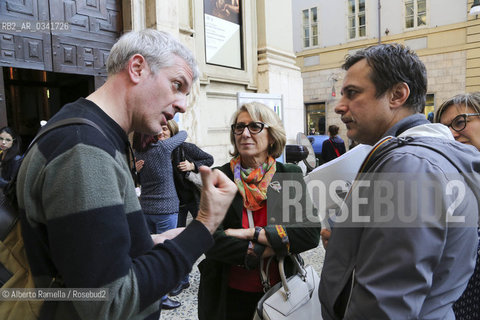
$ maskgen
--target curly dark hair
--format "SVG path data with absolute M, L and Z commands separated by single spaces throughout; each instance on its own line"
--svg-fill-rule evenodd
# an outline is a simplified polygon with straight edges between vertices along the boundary
M 418 112 L 423 112 L 426 100 L 427 84 L 427 78 L 426 67 L 416 54 L 408 48 L 400 44 L 380 44 L 359 50 L 352 54 L 347 56 L 345 63 L 341 67 L 347 71 L 352 65 L 365 58 L 367 63 L 372 69 L 370 77 L 376 88 L 376 98 L 380 97 L 399 83 L 406 83 L 410 90 L 410 94 L 404 105 Z

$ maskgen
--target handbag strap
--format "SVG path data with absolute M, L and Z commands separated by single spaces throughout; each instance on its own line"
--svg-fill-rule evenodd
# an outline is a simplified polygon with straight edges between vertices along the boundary
M 247 209 L 247 214 L 249 226 L 249 228 L 255 228 L 253 216 L 252 211 L 249 209 Z
M 285 257 L 281 257 L 278 260 L 279 272 L 282 284 L 285 294 L 285 299 L 289 299 L 291 292 L 288 286 L 287 278 L 285 272 L 284 264 L 285 260 Z M 296 255 L 292 254 L 285 256 L 289 257 L 293 262 L 296 269 L 296 272 L 298 275 L 302 280 L 302 281 L 306 281 L 307 273 L 305 269 L 301 264 L 298 259 Z
M 267 291 L 271 288 L 271 285 L 269 279 L 270 278 L 269 273 L 270 266 L 272 259 L 273 261 L 274 256 L 273 256 L 268 259 L 268 260 L 266 268 L 266 272 L 264 266 L 264 260 L 266 259 L 260 258 L 260 274 L 261 282 L 265 293 Z M 249 226 L 249 228 L 253 228 L 255 227 L 254 222 L 252 211 L 249 209 L 247 209 L 247 215 Z
M 340 158 L 340 153 L 339 151 L 331 139 L 330 137 L 329 139 L 328 139 L 332 146 L 338 158 L 339 156 Z
M 296 271 L 296 272 L 303 281 L 306 281 L 307 273 L 306 269 L 302 265 L 295 254 L 290 254 L 284 257 L 277 257 L 278 261 L 278 266 L 281 280 L 283 289 L 284 288 L 286 299 L 290 297 L 291 292 L 288 286 L 287 278 L 286 276 L 284 263 L 287 256 L 293 261 Z M 261 278 L 262 284 L 264 288 L 264 292 L 268 291 L 271 287 L 269 280 L 269 272 L 270 264 L 274 257 L 274 255 L 268 259 L 266 271 L 265 273 L 263 266 L 265 265 L 262 258 L 260 264 L 261 274 Z
M 285 258 L 283 257 L 279 262 L 279 266 L 280 276 L 287 300 L 289 298 L 291 293 L 289 288 L 288 287 L 287 279 L 285 274 L 284 267 L 284 262 Z M 297 273 L 301 279 L 305 282 L 307 277 L 307 272 L 305 268 L 301 265 L 296 255 L 292 254 L 289 254 L 288 257 L 290 257 L 294 263 L 295 266 L 297 270 Z
M 266 259 L 260 259 L 260 273 L 261 283 L 263 287 L 264 292 L 268 291 L 271 287 L 271 284 L 269 280 L 270 278 L 269 272 L 270 268 L 270 265 L 273 260 L 274 256 L 272 256 L 268 259 L 266 268 L 264 268 L 264 260 Z

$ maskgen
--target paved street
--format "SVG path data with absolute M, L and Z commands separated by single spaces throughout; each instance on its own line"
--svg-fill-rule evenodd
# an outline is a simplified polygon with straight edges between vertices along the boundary
M 190 278 L 191 286 L 185 290 L 178 296 L 173 299 L 175 299 L 182 302 L 182 306 L 174 310 L 162 310 L 160 320 L 182 320 L 186 319 L 191 320 L 197 320 L 197 294 L 199 282 L 199 272 L 197 266 L 198 262 L 204 257 L 202 257 L 193 268 Z M 308 251 L 301 254 L 307 264 L 313 265 L 317 272 L 320 274 L 323 264 L 325 252 L 321 244 L 316 248 Z

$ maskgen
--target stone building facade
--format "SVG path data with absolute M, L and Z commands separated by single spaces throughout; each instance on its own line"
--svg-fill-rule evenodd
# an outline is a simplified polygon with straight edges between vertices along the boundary
M 317 125 L 316 121 L 311 121 L 310 106 L 319 105 L 324 109 L 325 127 L 340 123 L 339 116 L 334 113 L 334 107 L 339 98 L 344 72 L 341 67 L 346 55 L 362 48 L 380 43 L 401 43 L 415 50 L 427 67 L 428 83 L 426 114 L 434 110 L 446 99 L 456 94 L 480 90 L 480 20 L 468 13 L 473 4 L 473 0 L 450 1 L 446 0 L 405 0 L 397 1 L 375 0 L 349 0 L 332 2 L 324 0 L 292 0 L 292 9 L 294 36 L 294 49 L 297 55 L 297 63 L 301 69 L 304 82 L 304 101 L 306 112 L 306 132 L 311 125 Z M 347 141 L 345 126 L 341 125 L 340 135 Z

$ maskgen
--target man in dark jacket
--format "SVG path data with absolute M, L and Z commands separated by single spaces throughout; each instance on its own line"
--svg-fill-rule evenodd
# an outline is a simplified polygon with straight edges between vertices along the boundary
M 451 306 L 464 290 L 474 267 L 476 253 L 480 182 L 478 170 L 480 158 L 474 148 L 456 143 L 447 126 L 429 123 L 423 114 L 427 84 L 426 68 L 414 53 L 400 45 L 384 44 L 358 51 L 347 58 L 343 67 L 347 71 L 342 88 L 342 97 L 335 109 L 346 125 L 349 138 L 364 144 L 374 145 L 346 199 L 344 208 L 331 218 L 334 224 L 328 244 L 319 290 L 323 319 L 455 319 Z
M 323 142 L 322 147 L 322 158 L 326 163 L 340 156 L 346 152 L 345 144 L 343 140 L 338 135 L 339 127 L 335 125 L 330 125 L 328 129 L 329 133 L 329 138 Z

